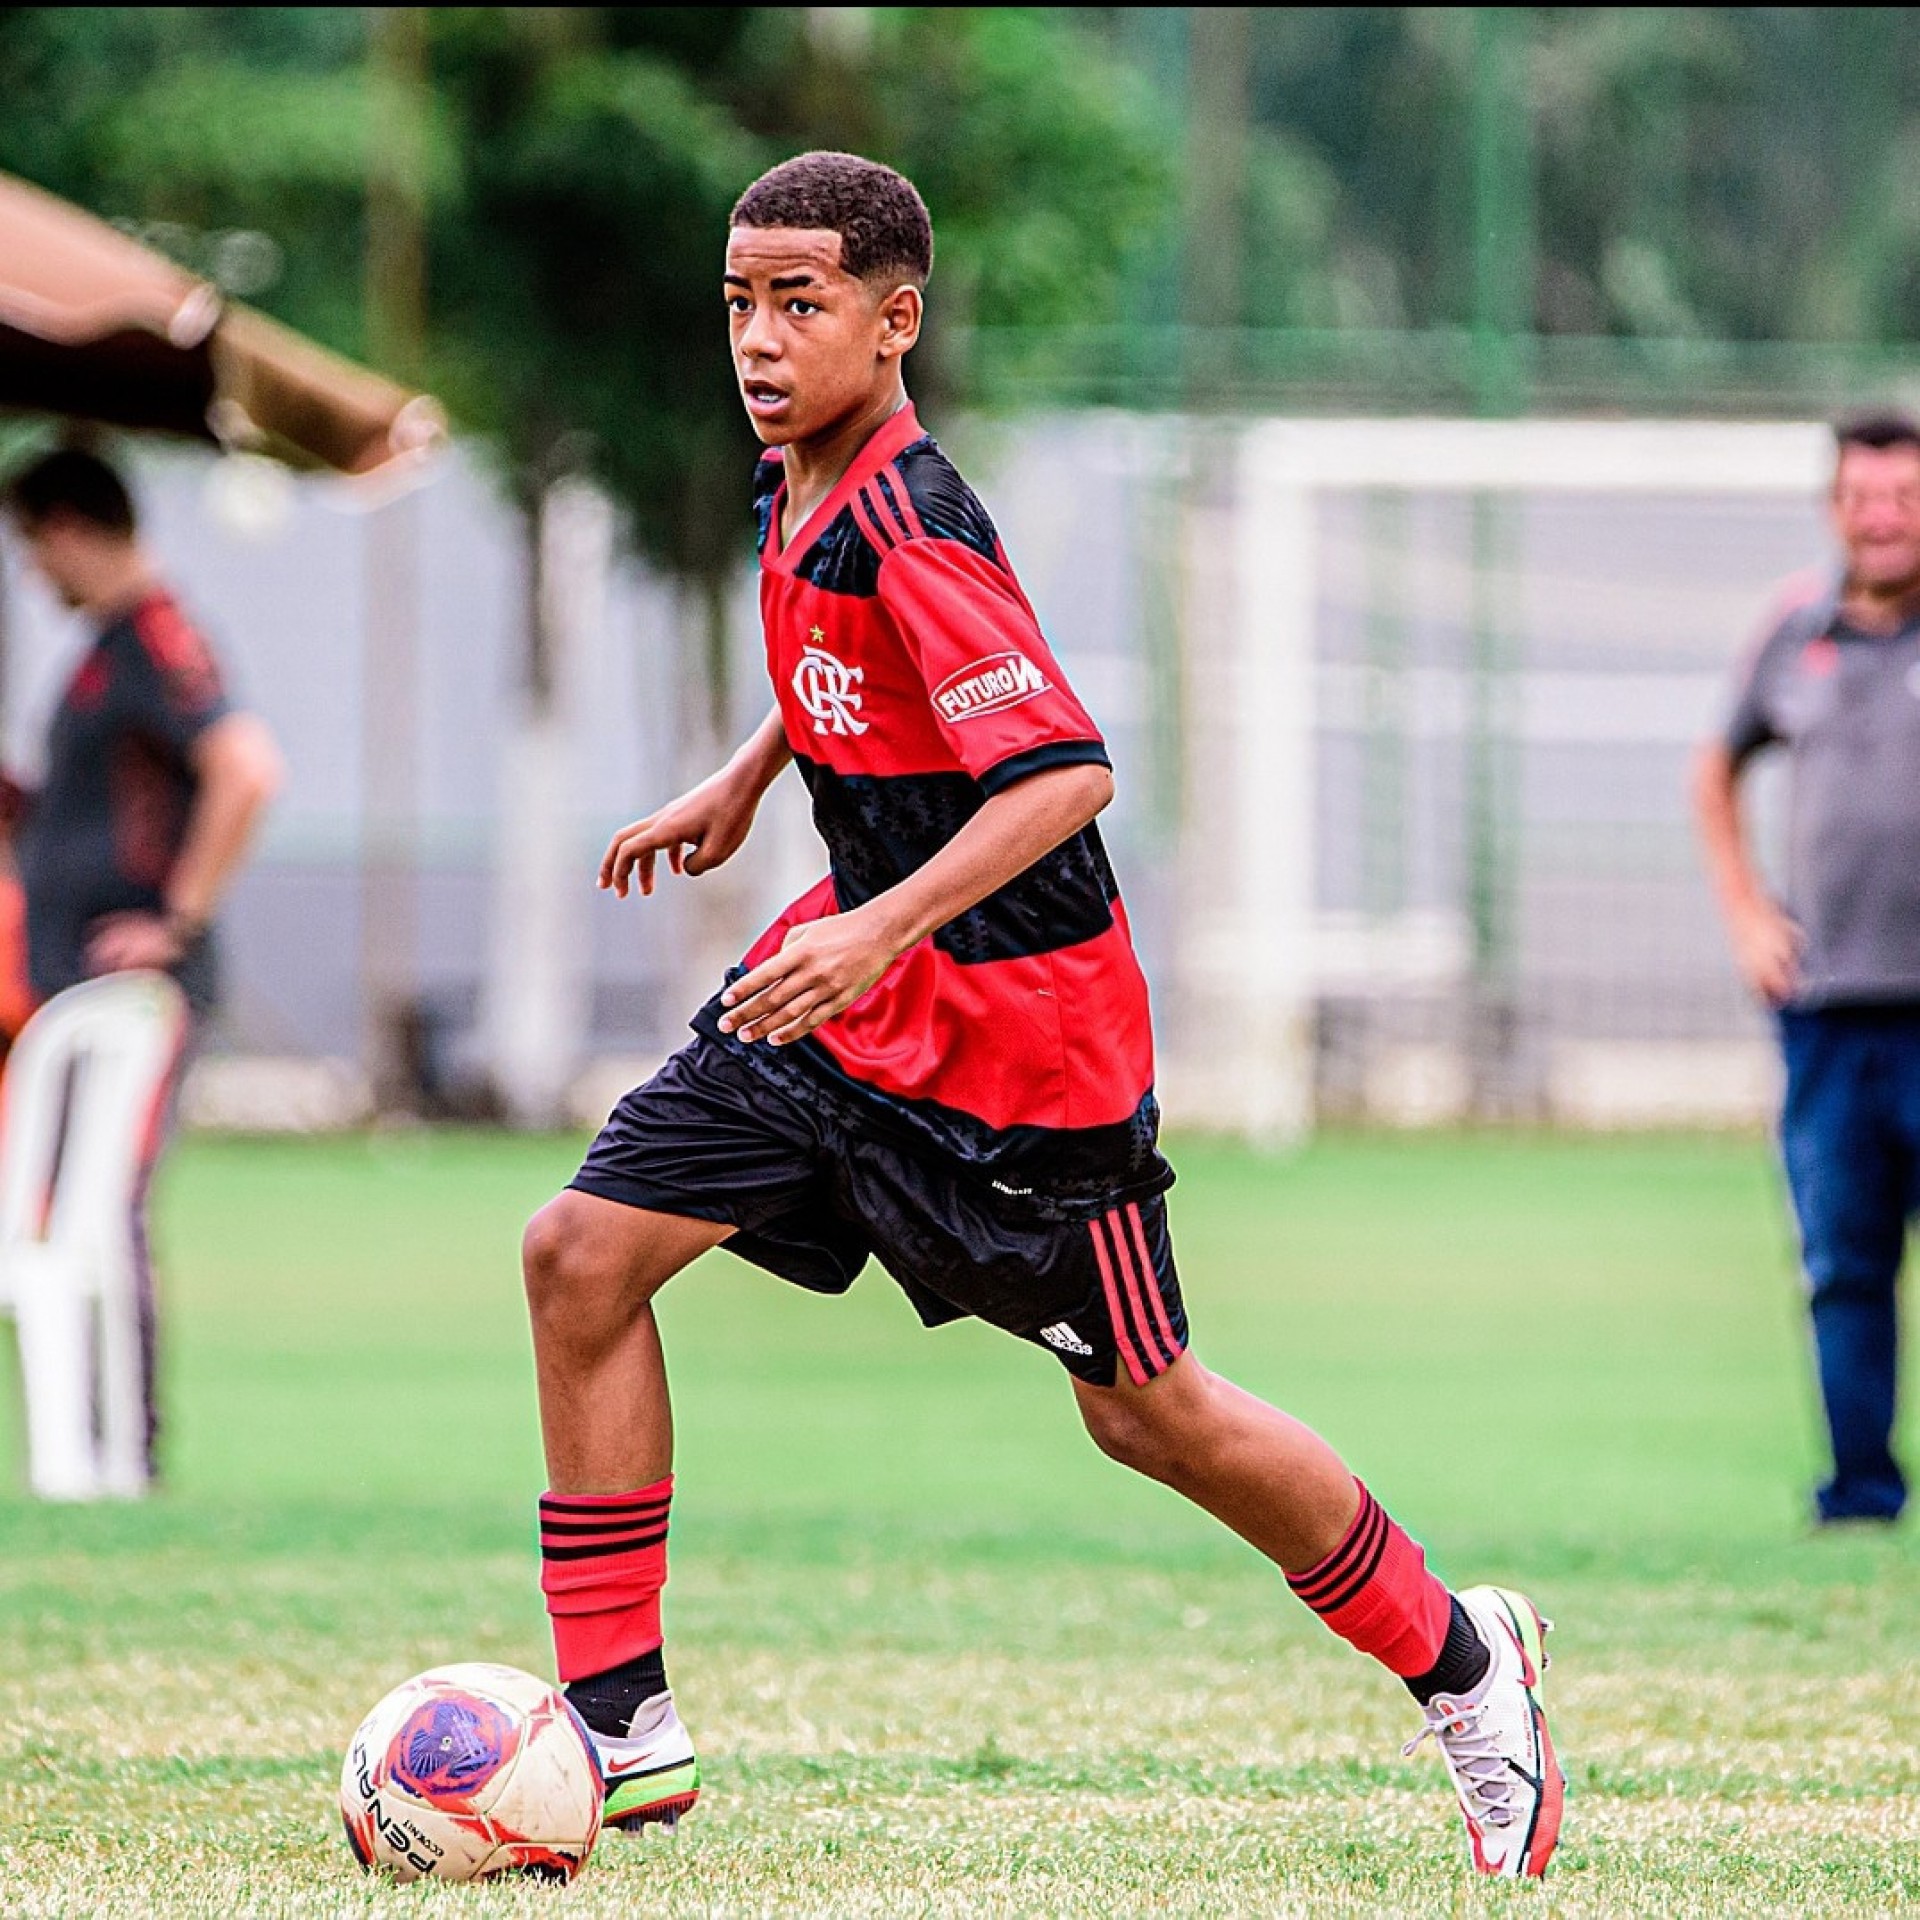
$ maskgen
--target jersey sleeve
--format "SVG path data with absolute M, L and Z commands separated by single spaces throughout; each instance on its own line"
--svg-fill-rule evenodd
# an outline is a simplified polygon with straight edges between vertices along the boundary
M 127 663 L 119 680 L 128 724 L 185 757 L 204 730 L 232 710 L 217 663 L 199 633 L 174 606 L 163 602 L 141 607 L 132 620 L 134 644 L 128 650 Z
M 1770 716 L 1767 693 L 1773 649 L 1765 646 L 1749 658 L 1737 687 L 1735 698 L 1723 732 L 1723 746 L 1736 767 L 1756 753 L 1781 738 Z
M 878 595 L 921 673 L 935 722 L 964 769 L 991 795 L 1037 772 L 1071 764 L 1111 764 L 1098 729 L 1067 683 L 1020 589 L 1002 565 L 958 541 L 927 537 L 905 541 L 885 555 L 878 572 Z

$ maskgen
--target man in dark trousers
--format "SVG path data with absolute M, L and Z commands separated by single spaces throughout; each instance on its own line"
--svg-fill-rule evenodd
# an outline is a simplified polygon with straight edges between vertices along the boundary
M 1700 751 L 1694 799 L 1707 861 L 1743 977 L 1776 1013 L 1787 1071 L 1782 1150 L 1800 1234 L 1834 1468 L 1815 1496 L 1819 1522 L 1892 1522 L 1903 1511 L 1907 1484 L 1893 1449 L 1897 1362 L 1897 1284 L 1908 1221 L 1920 1206 L 1920 422 L 1886 413 L 1841 426 L 1830 515 L 1844 557 L 1841 570 L 1791 583 L 1746 671 L 1726 732 Z M 1751 860 L 1738 802 L 1740 780 L 1756 752 L 1784 747 L 1793 781 L 1785 895 L 1775 901 Z
M 88 452 L 65 450 L 43 456 L 15 475 L 6 487 L 5 508 L 35 569 L 67 606 L 87 617 L 96 634 L 67 685 L 51 727 L 43 783 L 25 802 L 15 844 L 26 903 L 28 971 L 34 996 L 41 1001 L 91 976 L 140 968 L 168 972 L 179 981 L 197 1018 L 211 1012 L 219 987 L 212 929 L 216 908 L 239 869 L 282 774 L 279 753 L 263 721 L 230 706 L 215 659 L 160 579 L 140 538 L 128 487 L 111 466 Z M 155 1128 L 132 1222 L 145 1363 L 150 1472 L 157 1424 L 153 1299 L 143 1200 L 162 1141 Z

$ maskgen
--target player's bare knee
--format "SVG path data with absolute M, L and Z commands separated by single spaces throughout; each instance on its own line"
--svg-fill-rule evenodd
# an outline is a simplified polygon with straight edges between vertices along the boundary
M 524 1231 L 522 1245 L 523 1281 L 532 1315 L 537 1323 L 552 1316 L 576 1319 L 592 1307 L 600 1278 L 589 1250 L 583 1247 L 579 1234 L 569 1228 L 563 1196 L 535 1213 Z
M 537 1338 L 591 1351 L 618 1337 L 678 1267 L 669 1250 L 610 1237 L 573 1195 L 563 1193 L 540 1210 L 525 1227 L 522 1246 L 523 1281 Z
M 1172 1468 L 1172 1455 L 1157 1407 L 1150 1406 L 1142 1393 L 1120 1387 L 1086 1392 L 1078 1396 L 1081 1413 L 1089 1435 L 1102 1454 L 1150 1478 L 1167 1479 Z

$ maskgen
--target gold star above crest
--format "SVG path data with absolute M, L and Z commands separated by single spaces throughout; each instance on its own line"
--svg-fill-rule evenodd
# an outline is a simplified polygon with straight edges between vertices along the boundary
M 823 629 L 817 625 L 810 627 L 809 634 L 810 640 L 816 645 L 823 645 L 825 638 Z

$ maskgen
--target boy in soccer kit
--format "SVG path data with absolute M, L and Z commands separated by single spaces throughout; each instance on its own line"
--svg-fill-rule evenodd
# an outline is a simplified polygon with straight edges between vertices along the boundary
M 677 874 L 707 872 L 739 849 L 766 789 L 791 760 L 807 785 L 832 872 L 777 919 L 694 1021 L 694 1041 L 618 1105 L 570 1186 L 532 1220 L 523 1250 L 551 1490 L 540 1501 L 542 1581 L 566 1692 L 593 1734 L 607 1780 L 607 1824 L 673 1823 L 698 1797 L 698 1764 L 666 1683 L 659 1616 L 671 1491 L 671 1418 L 652 1295 L 716 1244 L 810 1290 L 841 1293 L 876 1255 L 929 1326 L 974 1315 L 1054 1353 L 1099 1448 L 1194 1500 L 1268 1557 L 1328 1626 L 1406 1681 L 1443 1755 L 1481 1872 L 1539 1875 L 1554 1850 L 1564 1790 L 1537 1696 L 1546 1625 L 1525 1596 L 1489 1586 L 1451 1594 L 1420 1551 L 1316 1434 L 1202 1367 L 1193 1356 L 1168 1233 L 1146 991 L 1094 818 L 1113 793 L 1106 748 L 1043 638 L 984 509 L 913 415 L 901 370 L 920 328 L 933 234 L 919 194 L 896 172 L 847 154 L 811 153 L 764 174 L 735 205 L 723 279 L 738 388 L 766 452 L 755 479 L 762 613 L 776 708 L 718 774 L 613 838 L 599 883 L 651 893 L 659 854 Z

